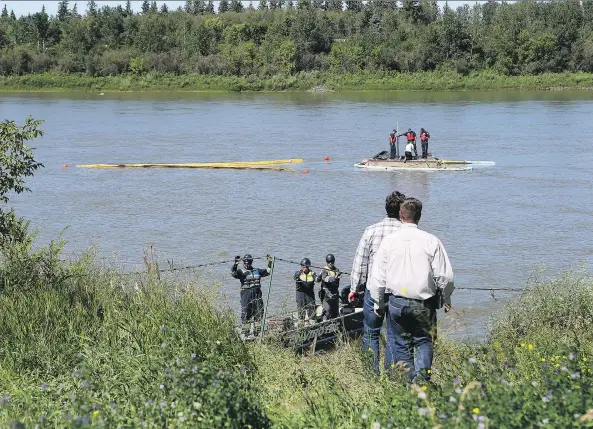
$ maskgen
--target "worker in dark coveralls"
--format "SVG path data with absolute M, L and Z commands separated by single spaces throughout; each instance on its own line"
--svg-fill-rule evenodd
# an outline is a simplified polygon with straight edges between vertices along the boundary
M 339 313 L 339 286 L 341 273 L 335 265 L 335 256 L 332 254 L 327 254 L 326 259 L 327 265 L 322 269 L 321 274 L 317 277 L 317 281 L 321 283 L 321 288 L 319 292 L 319 295 L 322 302 L 322 319 L 327 320 L 338 317 Z
M 243 333 L 254 333 L 254 322 L 260 322 L 263 316 L 263 301 L 261 287 L 261 278 L 268 276 L 271 272 L 272 262 L 272 257 L 268 256 L 268 266 L 266 269 L 252 268 L 253 258 L 250 254 L 246 254 L 242 259 L 243 267 L 238 266 L 241 260 L 240 256 L 236 256 L 231 272 L 232 277 L 239 279 L 241 284 L 240 299 L 241 297 L 241 321 L 243 325 Z M 246 326 L 249 322 L 249 327 Z
M 314 318 L 315 314 L 316 306 L 314 291 L 314 284 L 318 275 L 314 272 L 310 270 L 311 262 L 308 258 L 304 258 L 301 262 L 301 269 L 295 272 L 294 276 L 293 276 L 296 283 L 296 298 L 299 320 L 305 322 L 308 320 L 310 324 L 315 322 Z

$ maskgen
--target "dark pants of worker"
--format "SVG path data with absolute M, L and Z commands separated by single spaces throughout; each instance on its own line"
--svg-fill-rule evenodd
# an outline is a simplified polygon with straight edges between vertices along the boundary
M 262 292 L 260 287 L 251 287 L 253 288 L 243 289 L 240 291 L 241 303 L 241 320 L 243 324 L 247 323 L 253 320 L 256 321 L 261 321 L 263 314 L 263 305 Z
M 315 299 L 314 292 L 313 288 L 302 291 L 296 291 L 296 299 L 299 319 L 304 320 L 307 314 L 310 320 L 315 312 Z
M 406 151 L 405 154 L 405 158 L 406 160 L 410 160 L 414 159 L 414 158 L 411 152 Z
M 413 141 L 414 153 L 417 159 L 418 156 L 417 147 L 417 146 L 415 141 Z
M 396 152 L 396 144 L 394 143 L 390 143 L 390 159 L 395 159 L 397 155 Z
M 322 300 L 322 317 L 326 320 L 332 319 L 338 317 L 339 313 L 339 290 L 337 289 L 334 290 L 324 289 L 324 292 Z
M 403 364 L 404 371 L 410 381 L 422 379 L 429 380 L 433 356 L 434 341 L 436 340 L 437 324 L 436 310 L 428 305 L 426 301 L 416 300 L 392 295 L 389 299 L 387 315 L 387 321 L 388 343 L 390 344 L 392 353 L 386 353 L 385 360 L 385 367 L 394 369 Z
M 428 140 L 424 141 L 421 141 L 422 149 L 422 158 L 427 158 L 428 154 Z

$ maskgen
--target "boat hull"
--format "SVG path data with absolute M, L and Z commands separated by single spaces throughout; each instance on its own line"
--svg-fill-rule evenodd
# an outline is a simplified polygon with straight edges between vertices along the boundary
M 389 159 L 385 160 L 381 159 L 364 159 L 359 163 L 353 165 L 356 167 L 370 170 L 389 171 L 407 170 L 416 171 L 463 171 L 472 170 L 470 162 L 461 160 L 444 160 L 430 157 L 426 159 L 417 159 L 404 161 L 399 159 Z

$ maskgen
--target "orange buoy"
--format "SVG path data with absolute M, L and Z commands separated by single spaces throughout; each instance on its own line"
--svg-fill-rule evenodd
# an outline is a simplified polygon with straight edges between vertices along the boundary
M 67 168 L 68 167 L 67 164 L 63 164 L 62 167 L 63 168 Z
M 324 159 L 326 161 L 330 160 L 329 159 L 329 156 L 325 156 Z
M 307 169 L 303 171 L 305 172 L 304 173 L 306 174 L 310 171 Z

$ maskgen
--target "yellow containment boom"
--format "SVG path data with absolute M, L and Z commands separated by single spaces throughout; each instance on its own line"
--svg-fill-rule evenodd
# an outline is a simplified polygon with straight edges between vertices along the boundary
M 302 163 L 304 159 L 285 159 L 281 160 L 248 161 L 226 162 L 204 163 L 167 163 L 155 164 L 151 163 L 135 164 L 93 164 L 79 165 L 76 167 L 85 168 L 241 168 L 267 166 L 273 165 L 288 164 Z

